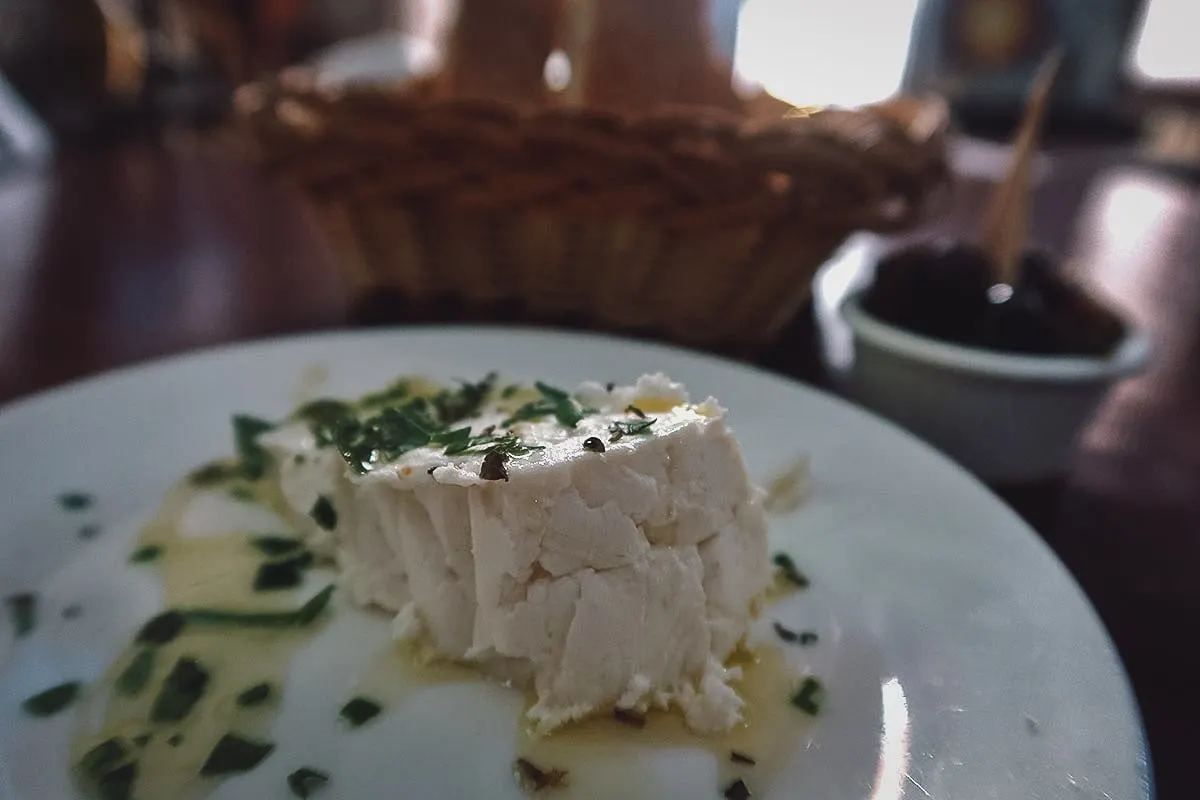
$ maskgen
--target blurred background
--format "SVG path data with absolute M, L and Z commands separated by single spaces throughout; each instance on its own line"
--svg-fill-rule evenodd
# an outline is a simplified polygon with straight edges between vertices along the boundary
M 1145 714 L 1162 798 L 1196 796 L 1190 761 L 1200 741 L 1191 717 L 1200 711 L 1195 683 L 1200 656 L 1181 652 L 1178 630 L 1200 618 L 1194 568 L 1200 561 L 1200 48 L 1194 41 L 1200 5 L 1188 0 L 711 0 L 707 24 L 715 50 L 731 63 L 739 92 L 762 90 L 791 105 L 858 106 L 897 95 L 935 93 L 948 99 L 955 130 L 947 143 L 955 194 L 921 232 L 974 237 L 993 191 L 1012 161 L 1011 147 L 1035 69 L 1052 47 L 1067 48 L 1033 164 L 1031 240 L 1079 267 L 1083 281 L 1149 332 L 1155 355 L 1144 375 L 1115 384 L 1083 428 L 1067 465 L 1051 477 L 1020 483 L 989 481 L 1063 558 L 1094 601 L 1119 646 Z M 438 70 L 456 11 L 454 0 L 0 0 L 0 402 L 115 366 L 230 341 L 352 325 L 461 319 L 440 306 L 362 289 L 299 197 L 244 158 L 232 133 L 236 87 L 303 64 L 325 85 L 394 83 Z M 815 299 L 797 309 L 773 342 L 736 356 L 818 386 L 830 386 L 828 353 L 834 296 L 855 282 L 855 267 L 820 274 Z M 553 56 L 546 64 L 547 83 L 563 82 L 570 65 Z

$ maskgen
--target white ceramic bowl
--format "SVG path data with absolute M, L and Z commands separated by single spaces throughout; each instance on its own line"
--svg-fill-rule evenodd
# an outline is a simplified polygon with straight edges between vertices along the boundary
M 1035 480 L 1059 474 L 1066 468 L 1081 428 L 1113 383 L 1143 369 L 1152 349 L 1148 333 L 1126 321 L 1127 336 L 1112 355 L 1104 358 L 1031 356 L 1000 353 L 946 343 L 906 331 L 875 319 L 858 305 L 863 289 L 843 285 L 846 290 L 837 307 L 837 316 L 849 334 L 847 358 L 830 365 L 840 389 L 858 403 L 906 427 L 987 480 L 998 482 Z

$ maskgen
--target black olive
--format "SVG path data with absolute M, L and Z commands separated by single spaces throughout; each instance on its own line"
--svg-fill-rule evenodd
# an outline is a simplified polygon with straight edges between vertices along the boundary
M 597 437 L 589 437 L 583 441 L 582 446 L 584 450 L 599 453 L 605 453 L 605 446 L 602 440 Z

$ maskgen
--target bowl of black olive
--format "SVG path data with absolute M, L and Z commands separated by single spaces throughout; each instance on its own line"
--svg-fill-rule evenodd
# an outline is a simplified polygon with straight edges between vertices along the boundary
M 998 281 L 995 263 L 975 244 L 937 240 L 888 247 L 878 240 L 864 244 L 856 256 L 874 262 L 873 277 L 853 289 L 845 287 L 835 314 L 847 332 L 849 359 L 830 367 L 841 388 L 859 403 L 908 428 L 984 478 L 998 482 L 1035 480 L 1058 475 L 1065 469 L 1079 431 L 1112 384 L 1143 369 L 1150 355 L 1149 335 L 1084 289 L 1049 252 L 1031 249 L 1024 252 L 1010 282 Z

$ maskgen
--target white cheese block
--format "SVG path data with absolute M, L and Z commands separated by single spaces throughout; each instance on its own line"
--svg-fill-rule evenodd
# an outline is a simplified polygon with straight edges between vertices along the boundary
M 524 444 L 543 448 L 507 461 L 507 481 L 481 478 L 482 454 L 446 457 L 441 447 L 420 447 L 363 475 L 338 467 L 301 425 L 280 429 L 260 439 L 276 455 L 281 494 L 318 545 L 332 533 L 344 584 L 356 601 L 396 612 L 398 634 L 424 633 L 438 654 L 531 679 L 538 698 L 528 715 L 543 730 L 613 707 L 678 706 L 696 731 L 721 731 L 739 722 L 741 703 L 722 664 L 742 641 L 770 575 L 760 492 L 749 484 L 739 449 L 715 401 L 691 405 L 682 387 L 661 376 L 645 376 L 632 386 L 612 389 L 586 383 L 574 396 L 593 410 L 571 429 L 548 417 L 511 426 Z M 318 496 L 332 497 L 339 514 L 333 532 L 317 529 L 308 513 Z M 611 440 L 610 426 L 639 422 L 631 403 L 655 421 L 646 432 Z M 458 424 L 477 432 L 506 418 L 508 411 L 494 407 Z M 593 436 L 605 443 L 603 454 L 585 449 L 582 443 Z

